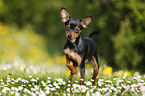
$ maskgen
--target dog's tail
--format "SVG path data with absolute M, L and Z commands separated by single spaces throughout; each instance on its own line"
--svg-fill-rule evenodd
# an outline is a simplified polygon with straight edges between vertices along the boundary
M 100 33 L 100 31 L 92 31 L 94 32 L 90 33 L 88 37 L 90 38 L 95 34 Z

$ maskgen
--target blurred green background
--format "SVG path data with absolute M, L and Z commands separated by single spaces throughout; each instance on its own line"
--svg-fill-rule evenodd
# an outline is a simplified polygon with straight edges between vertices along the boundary
M 72 17 L 76 18 L 81 19 L 87 16 L 93 16 L 93 21 L 90 25 L 88 29 L 84 29 L 81 36 L 86 37 L 91 32 L 97 30 L 102 31 L 98 34 L 93 36 L 93 38 L 97 44 L 98 55 L 99 53 L 100 67 L 102 62 L 104 62 L 115 69 L 124 69 L 140 71 L 140 72 L 145 73 L 145 1 L 143 0 L 92 0 L 31 0 L 0 0 L 0 63 L 8 63 L 13 61 L 17 57 L 21 57 L 25 61 L 32 62 L 38 64 L 45 62 L 49 63 L 53 62 L 53 57 L 54 57 L 59 55 L 63 57 L 57 57 L 55 60 L 57 63 L 60 59 L 60 63 L 61 62 L 60 58 L 64 58 L 63 47 L 66 41 L 65 34 L 64 25 L 61 21 L 60 11 L 61 7 L 66 7 Z

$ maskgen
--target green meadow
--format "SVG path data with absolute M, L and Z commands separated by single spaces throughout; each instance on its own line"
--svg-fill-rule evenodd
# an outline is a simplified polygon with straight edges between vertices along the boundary
M 0 42 L 1 40 L 0 47 L 1 51 L 0 52 L 0 94 L 2 96 L 9 96 L 7 95 L 16 96 L 55 96 L 53 95 L 60 96 L 78 96 L 76 95 L 85 96 L 112 96 L 112 95 L 116 96 L 120 96 L 120 95 L 124 96 L 128 95 L 129 96 L 133 95 L 138 96 L 145 96 L 145 75 L 141 74 L 138 72 L 131 72 L 127 70 L 120 70 L 116 71 L 111 67 L 106 65 L 106 62 L 101 58 L 99 58 L 100 65 L 99 74 L 96 80 L 96 85 L 92 85 L 92 81 L 91 77 L 93 73 L 93 70 L 91 64 L 86 64 L 86 74 L 85 85 L 79 85 L 80 77 L 79 70 L 77 70 L 77 75 L 75 75 L 72 81 L 68 81 L 69 76 L 70 72 L 68 68 L 66 67 L 65 62 L 65 56 L 63 55 L 52 56 L 47 53 L 44 45 L 45 41 L 41 36 L 33 32 L 29 26 L 25 29 L 19 29 L 15 27 L 5 26 L 7 25 L 0 24 L 0 37 L 1 35 Z

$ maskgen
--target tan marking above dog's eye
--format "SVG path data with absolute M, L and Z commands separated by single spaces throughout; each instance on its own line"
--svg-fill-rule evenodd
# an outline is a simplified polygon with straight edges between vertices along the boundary
M 70 25 L 66 26 L 69 28 L 70 28 Z
M 76 25 L 75 30 L 78 29 L 78 25 L 77 27 Z

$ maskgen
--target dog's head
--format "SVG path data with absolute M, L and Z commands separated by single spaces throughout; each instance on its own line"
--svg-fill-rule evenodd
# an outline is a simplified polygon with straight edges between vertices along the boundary
M 71 41 L 75 41 L 75 40 L 80 34 L 82 30 L 82 28 L 87 28 L 88 26 L 92 21 L 92 17 L 90 16 L 87 17 L 80 20 L 76 18 L 72 18 L 66 8 L 62 7 L 61 10 L 61 14 L 62 20 L 65 24 L 66 35 L 67 39 Z

